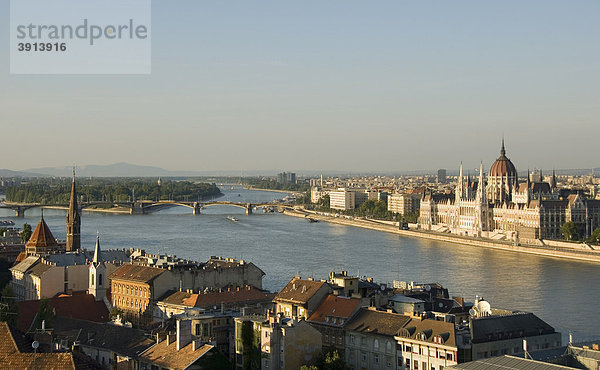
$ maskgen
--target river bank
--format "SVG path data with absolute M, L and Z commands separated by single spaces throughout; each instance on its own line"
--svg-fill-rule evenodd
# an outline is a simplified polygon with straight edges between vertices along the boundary
M 504 242 L 487 239 L 479 239 L 460 236 L 450 234 L 446 234 L 417 230 L 402 230 L 395 226 L 372 220 L 360 219 L 348 219 L 340 217 L 333 217 L 320 215 L 298 209 L 289 209 L 282 212 L 286 215 L 296 217 L 305 218 L 309 217 L 316 220 L 337 224 L 362 228 L 396 234 L 401 236 L 433 240 L 456 244 L 469 245 L 506 251 L 531 254 L 562 259 L 566 259 L 596 263 L 600 263 L 600 252 L 594 251 L 580 251 L 557 247 L 526 245 L 515 245 L 509 242 Z

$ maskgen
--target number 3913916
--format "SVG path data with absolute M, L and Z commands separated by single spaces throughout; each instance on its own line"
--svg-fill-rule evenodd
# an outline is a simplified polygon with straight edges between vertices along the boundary
M 18 43 L 18 51 L 66 51 L 67 49 L 66 43 Z

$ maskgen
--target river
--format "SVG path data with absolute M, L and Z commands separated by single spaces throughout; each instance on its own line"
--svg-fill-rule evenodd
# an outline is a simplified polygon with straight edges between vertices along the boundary
M 265 272 L 264 288 L 275 291 L 280 289 L 295 275 L 325 279 L 331 270 L 348 270 L 350 274 L 373 277 L 377 281 L 390 283 L 394 280 L 425 282 L 439 282 L 449 289 L 451 295 L 459 295 L 472 302 L 476 295 L 482 296 L 495 307 L 533 312 L 563 333 L 565 339 L 571 330 L 576 341 L 591 340 L 600 337 L 600 321 L 596 317 L 600 294 L 600 265 L 431 241 L 403 237 L 386 233 L 323 222 L 309 224 L 305 220 L 276 213 L 245 215 L 243 209 L 229 206 L 213 206 L 203 210 L 201 215 L 194 216 L 190 208 L 176 207 L 151 214 L 138 216 L 90 213 L 84 212 L 82 218 L 82 246 L 93 249 L 97 230 L 100 234 L 102 248 L 142 248 L 147 251 L 173 254 L 183 258 L 205 261 L 211 256 L 235 257 L 253 262 Z M 285 194 L 272 192 L 247 190 L 240 187 L 220 186 L 225 196 L 217 200 L 257 202 L 281 198 Z M 44 217 L 56 238 L 65 239 L 65 211 L 45 210 Z M 0 219 L 13 219 L 20 227 L 25 221 L 35 226 L 40 216 L 40 209 L 27 210 L 25 219 L 17 219 L 10 210 L 0 209 Z M 235 223 L 225 218 L 232 214 L 240 221 Z

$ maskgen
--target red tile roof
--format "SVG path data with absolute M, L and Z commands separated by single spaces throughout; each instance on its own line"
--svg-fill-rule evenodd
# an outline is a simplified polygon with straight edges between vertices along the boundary
M 217 306 L 222 303 L 226 304 L 247 303 L 254 303 L 264 301 L 271 301 L 273 298 L 273 294 L 265 293 L 262 290 L 249 286 L 243 287 L 233 287 L 228 290 L 220 291 L 213 291 L 206 293 L 193 294 L 186 292 L 175 292 L 171 294 L 163 300 L 166 303 L 179 305 L 183 305 L 191 307 L 208 307 Z
M 109 319 L 109 313 L 107 308 L 103 301 L 96 301 L 94 296 L 90 294 L 81 294 L 79 295 L 55 297 L 50 299 L 50 305 L 54 310 L 57 316 L 97 322 L 107 322 Z M 32 325 L 39 310 L 40 300 L 27 301 L 19 302 L 17 327 L 24 332 L 28 332 Z
M 136 282 L 148 283 L 166 271 L 166 270 L 159 268 L 143 266 L 139 265 L 127 264 L 123 264 L 108 277 L 112 280 L 124 280 Z
M 307 303 L 313 296 L 326 282 L 322 281 L 307 280 L 303 280 L 298 277 L 295 277 L 277 294 L 274 300 L 277 301 L 285 301 L 292 302 L 296 304 L 300 304 Z
M 358 309 L 360 303 L 360 299 L 336 296 L 334 295 L 328 295 L 325 300 L 324 300 L 310 317 L 308 321 L 323 323 L 326 322 L 326 317 L 334 317 L 346 320 Z M 343 323 L 339 322 L 339 326 Z
M 42 217 L 26 244 L 26 247 L 43 247 L 47 248 L 52 247 L 58 247 L 58 243 L 57 243 L 48 226 L 45 222 Z
M 75 364 L 71 353 L 25 353 L 21 351 L 15 339 L 15 334 L 10 328 L 6 322 L 0 322 L 0 368 L 5 369 L 76 369 Z

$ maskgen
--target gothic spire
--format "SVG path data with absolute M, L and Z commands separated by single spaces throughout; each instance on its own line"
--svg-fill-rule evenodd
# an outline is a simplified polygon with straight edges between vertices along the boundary
M 71 251 L 80 249 L 80 231 L 81 225 L 80 212 L 77 200 L 76 184 L 75 179 L 75 167 L 73 167 L 73 173 L 69 206 L 66 223 L 67 229 L 66 250 Z
M 94 264 L 97 265 L 103 262 L 102 259 L 100 248 L 99 233 L 100 232 L 97 232 L 97 236 L 94 254 L 93 261 Z
M 506 152 L 505 149 L 504 136 L 502 136 L 502 140 L 501 149 L 500 154 L 501 152 L 501 157 L 505 157 Z

